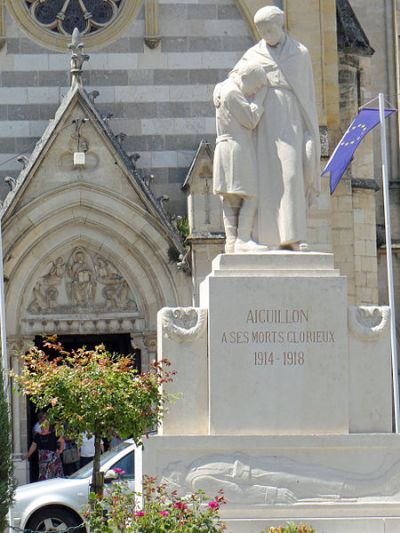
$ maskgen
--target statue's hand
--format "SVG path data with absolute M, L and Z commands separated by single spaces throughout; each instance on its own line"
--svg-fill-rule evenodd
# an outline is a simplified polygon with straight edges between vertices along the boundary
M 297 498 L 295 494 L 291 491 L 289 489 L 283 488 L 279 488 L 277 491 L 276 503 L 285 504 L 292 504 L 297 502 Z

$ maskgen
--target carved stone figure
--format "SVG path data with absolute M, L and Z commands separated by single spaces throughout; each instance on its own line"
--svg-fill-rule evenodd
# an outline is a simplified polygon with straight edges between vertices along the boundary
M 278 7 L 268 6 L 257 11 L 254 21 L 263 38 L 260 42 L 248 50 L 234 68 L 232 72 L 239 72 L 245 63 L 258 64 L 264 68 L 268 81 L 268 89 L 262 102 L 264 112 L 255 131 L 255 144 L 258 173 L 258 208 L 253 233 L 254 238 L 257 242 L 273 248 L 298 249 L 300 244 L 306 240 L 306 207 L 312 204 L 320 189 L 320 150 L 319 131 L 311 62 L 307 49 L 284 32 L 284 13 Z
M 32 292 L 32 298 L 28 307 L 29 312 L 33 314 L 42 314 L 51 311 L 59 313 L 69 313 L 83 309 L 100 313 L 105 311 L 113 313 L 117 312 L 138 311 L 137 305 L 127 281 L 110 261 L 98 254 L 94 254 L 85 248 L 77 247 L 66 258 L 59 256 L 51 261 L 45 273 L 36 282 Z
M 58 257 L 54 260 L 50 264 L 49 272 L 43 276 L 43 280 L 48 283 L 59 283 L 62 279 L 64 275 L 65 271 L 65 263 L 63 257 Z
M 116 308 L 124 309 L 128 307 L 132 307 L 136 308 L 136 303 L 129 298 L 129 287 L 124 279 L 111 264 L 110 262 L 99 256 L 96 256 L 95 261 L 95 268 L 98 282 L 99 282 L 106 286 L 102 289 L 102 293 L 105 299 L 106 307 L 108 309 L 118 309 Z
M 253 251 L 266 251 L 266 247 L 261 247 L 252 241 L 251 237 L 257 205 L 256 200 L 258 185 L 258 171 L 252 130 L 257 126 L 264 111 L 261 103 L 266 93 L 266 87 L 258 93 L 255 103 L 250 103 L 247 99 L 268 83 L 263 66 L 249 63 L 242 63 L 237 70 L 231 73 L 227 80 L 217 85 L 214 91 L 214 102 L 216 109 L 216 118 L 217 136 L 214 160 L 214 193 L 221 195 L 226 239 L 225 249 L 226 253 Z
M 336 500 L 347 499 L 355 500 L 378 496 L 389 498 L 400 493 L 399 475 L 400 471 L 400 463 L 389 464 L 377 472 L 361 474 L 322 466 L 302 464 L 286 457 L 263 457 L 253 458 L 240 454 L 235 456 L 221 455 L 206 457 L 193 462 L 187 467 L 182 462 L 172 463 L 164 470 L 162 481 L 179 493 L 190 492 L 201 489 L 211 494 L 223 489 L 226 497 L 231 503 L 246 504 L 291 504 L 300 501 Z
M 72 302 L 81 306 L 87 306 L 93 303 L 95 295 L 96 285 L 95 274 L 93 269 L 87 260 L 83 249 L 77 249 L 72 255 L 67 270 L 71 281 L 69 285 L 70 291 L 70 295 Z
M 57 305 L 58 291 L 56 287 L 43 285 L 39 280 L 33 289 L 33 298 L 28 308 L 30 312 L 37 313 L 46 310 L 50 310 L 54 309 Z

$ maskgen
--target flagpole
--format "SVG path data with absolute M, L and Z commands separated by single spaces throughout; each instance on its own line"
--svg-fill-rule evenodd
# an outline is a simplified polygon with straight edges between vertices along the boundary
M 391 228 L 389 191 L 388 164 L 385 113 L 385 101 L 383 93 L 379 93 L 379 112 L 381 128 L 381 146 L 382 168 L 383 193 L 384 205 L 386 248 L 388 287 L 389 302 L 391 322 L 391 343 L 392 365 L 392 382 L 393 392 L 394 414 L 395 433 L 399 433 L 399 386 L 398 371 L 397 348 L 396 331 L 395 308 L 392 257 Z

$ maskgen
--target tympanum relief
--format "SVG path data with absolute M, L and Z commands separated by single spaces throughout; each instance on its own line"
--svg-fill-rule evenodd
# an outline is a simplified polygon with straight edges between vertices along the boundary
M 137 311 L 137 305 L 131 290 L 127 282 L 113 263 L 99 254 L 91 252 L 82 247 L 76 247 L 70 255 L 58 256 L 49 263 L 46 273 L 39 278 L 33 289 L 28 311 L 32 314 L 61 314 L 75 312 L 105 312 Z

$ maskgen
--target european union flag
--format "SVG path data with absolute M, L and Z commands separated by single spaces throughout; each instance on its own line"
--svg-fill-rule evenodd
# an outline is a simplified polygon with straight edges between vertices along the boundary
M 322 176 L 330 171 L 330 190 L 332 195 L 345 171 L 353 158 L 353 154 L 364 137 L 380 122 L 379 108 L 365 108 L 360 110 L 357 116 L 350 125 L 343 137 L 335 149 L 324 170 L 321 175 Z M 391 115 L 396 109 L 385 109 L 385 118 Z

